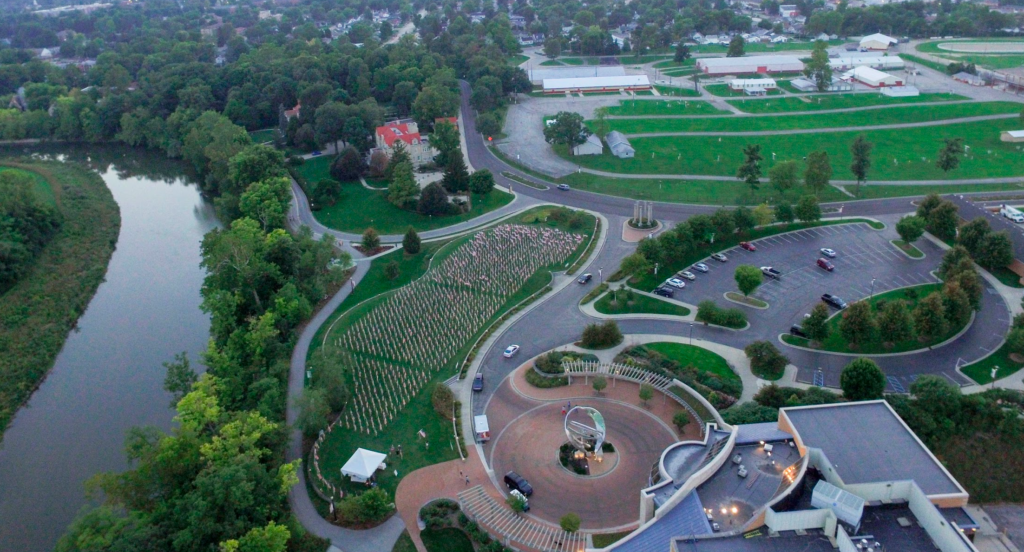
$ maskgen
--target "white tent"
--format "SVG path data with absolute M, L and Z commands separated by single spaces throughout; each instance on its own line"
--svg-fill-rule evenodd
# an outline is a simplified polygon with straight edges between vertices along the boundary
M 359 448 L 340 470 L 342 475 L 351 477 L 353 482 L 365 482 L 379 469 L 383 466 L 383 462 L 386 458 L 385 454 Z

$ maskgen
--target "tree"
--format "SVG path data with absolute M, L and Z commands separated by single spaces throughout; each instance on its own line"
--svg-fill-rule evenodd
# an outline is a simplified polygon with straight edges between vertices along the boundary
M 429 128 L 436 119 L 455 116 L 459 108 L 459 96 L 447 86 L 439 85 L 425 85 L 417 96 L 412 106 L 412 110 L 414 117 L 419 124 L 420 128 Z
M 726 57 L 741 57 L 745 54 L 744 50 L 745 42 L 741 35 L 736 34 L 731 38 Z
M 384 265 L 384 277 L 388 280 L 393 280 L 397 279 L 400 274 L 400 269 L 397 261 L 392 260 Z
M 783 202 L 776 205 L 774 211 L 775 220 L 781 223 L 792 223 L 795 219 L 795 215 L 793 207 L 789 203 Z
M 419 253 L 421 249 L 421 240 L 414 228 L 410 226 L 407 231 L 403 239 L 403 248 L 406 254 L 410 255 L 414 255 Z
M 832 170 L 827 151 L 810 152 L 807 156 L 807 165 L 804 177 L 806 186 L 812 190 L 815 194 L 820 194 L 829 184 L 832 174 Z
M 283 227 L 286 220 L 286 214 L 290 205 L 291 197 L 291 186 L 289 178 L 276 177 L 254 183 L 242 194 L 239 200 L 239 209 L 242 215 L 260 222 L 264 231 L 275 229 Z
M 812 51 L 811 59 L 805 64 L 804 75 L 815 82 L 818 92 L 824 92 L 828 90 L 832 82 L 832 70 L 827 50 L 827 43 L 823 41 L 816 41 Z
M 980 310 L 981 306 L 981 301 L 983 289 L 979 275 L 973 269 L 973 265 L 971 265 L 972 270 L 968 271 L 960 271 L 955 278 L 956 282 L 968 297 L 971 305 L 974 310 Z
M 886 301 L 877 318 L 879 334 L 884 342 L 895 343 L 906 341 L 914 338 L 914 331 L 913 320 L 905 302 L 901 300 Z
M 624 275 L 643 274 L 647 273 L 652 269 L 652 265 L 645 256 L 639 253 L 634 253 L 624 258 L 620 265 L 620 270 Z
M 550 36 L 545 40 L 543 48 L 545 56 L 553 59 L 558 57 L 561 53 L 561 38 L 556 36 Z
M 493 76 L 487 75 L 479 78 L 473 83 L 470 101 L 473 107 L 481 112 L 491 111 L 499 107 L 503 104 L 503 90 L 501 80 Z
M 948 330 L 948 322 L 945 316 L 945 309 L 941 295 L 937 292 L 933 292 L 919 302 L 913 313 L 914 321 L 917 332 L 922 338 L 929 339 L 935 339 L 946 334 Z
M 949 200 L 943 200 L 941 204 L 930 212 L 926 229 L 941 240 L 953 240 L 956 236 L 959 219 L 957 206 Z
M 434 158 L 436 164 L 443 167 L 448 165 L 449 158 L 455 154 L 461 155 L 460 146 L 460 138 L 458 128 L 453 124 L 446 120 L 434 125 L 434 131 L 430 136 L 430 145 L 439 151 Z
M 985 218 L 977 218 L 960 227 L 956 239 L 956 243 L 966 249 L 970 256 L 977 259 L 981 253 L 985 241 L 987 237 L 992 231 L 991 227 Z
M 574 533 L 579 530 L 581 522 L 580 517 L 574 513 L 568 513 L 561 518 L 559 523 L 562 530 L 569 533 Z
M 263 145 L 251 145 L 229 159 L 229 172 L 230 188 L 222 191 L 231 193 L 237 196 L 244 192 L 252 183 L 280 176 L 286 176 L 284 168 L 284 154 L 274 148 Z
M 943 203 L 944 200 L 936 193 L 928 194 L 923 200 L 919 202 L 916 214 L 920 217 L 929 220 L 932 212 Z
M 312 387 L 322 390 L 326 401 L 331 412 L 340 412 L 346 405 L 351 395 L 348 383 L 348 374 L 353 367 L 349 358 L 336 349 L 323 349 L 309 360 L 309 368 L 312 373 Z M 305 315 L 299 320 L 295 321 L 296 325 L 306 319 L 313 310 L 310 305 Z
M 681 64 L 691 57 L 690 50 L 688 46 L 681 40 L 677 44 L 674 55 L 674 62 Z
M 905 243 L 910 244 L 919 239 L 925 230 L 926 222 L 925 220 L 915 215 L 909 215 L 903 217 L 897 222 L 896 227 L 897 232 Z
M 415 204 L 416 200 L 416 196 L 419 192 L 419 188 L 415 181 L 411 163 L 406 160 L 396 165 L 389 165 L 392 174 L 388 188 L 388 201 L 401 208 L 407 208 Z
M 526 499 L 519 493 L 514 494 L 510 494 L 506 499 L 506 503 L 514 513 L 519 514 L 524 513 L 527 503 Z
M 492 137 L 501 133 L 501 127 L 495 115 L 491 113 L 481 113 L 476 120 L 476 129 L 481 134 L 488 137 Z
M 856 301 L 843 311 L 839 326 L 840 334 L 852 347 L 870 341 L 876 332 L 877 327 L 873 311 L 870 304 L 865 301 Z
M 736 174 L 737 178 L 742 180 L 753 190 L 757 190 L 759 186 L 759 180 L 762 173 L 760 165 L 762 158 L 760 151 L 760 145 L 754 144 L 743 147 L 744 161 L 738 169 Z
M 711 215 L 711 223 L 717 235 L 723 238 L 728 236 L 734 233 L 736 229 L 733 213 L 726 209 L 720 209 Z
M 341 183 L 333 179 L 327 178 L 319 181 L 314 189 L 312 201 L 314 209 L 319 209 L 325 206 L 331 206 L 335 205 L 340 197 L 342 190 Z
M 191 391 L 192 387 L 198 379 L 198 376 L 191 367 L 187 352 L 182 352 L 175 355 L 174 361 L 162 363 L 167 372 L 163 384 L 164 389 L 172 395 L 171 407 L 173 408 L 181 399 Z
M 452 212 L 453 206 L 449 201 L 448 195 L 444 187 L 438 182 L 433 182 L 425 187 L 421 194 L 418 206 L 418 212 L 431 216 L 445 216 Z
M 332 178 L 341 182 L 357 180 L 362 174 L 366 167 L 362 157 L 356 149 L 352 147 L 346 147 L 333 161 L 330 167 L 330 174 Z
M 380 150 L 376 150 L 371 154 L 368 167 L 369 175 L 375 178 L 379 178 L 385 175 L 388 167 L 388 159 L 387 154 Z
M 434 384 L 431 393 L 431 401 L 435 412 L 445 420 L 451 420 L 453 416 L 456 399 L 454 393 L 448 386 L 440 382 Z
M 689 414 L 685 411 L 677 411 L 673 416 L 673 423 L 676 427 L 679 433 L 681 434 L 685 432 L 685 427 L 691 422 L 691 418 Z
M 1007 336 L 1006 343 L 1011 353 L 1019 355 L 1024 355 L 1024 328 L 1012 328 Z
M 816 197 L 812 195 L 804 195 L 798 202 L 794 211 L 797 218 L 803 222 L 814 222 L 820 220 L 821 216 L 821 211 Z
M 963 138 L 946 138 L 943 145 L 938 154 L 938 158 L 936 162 L 936 166 L 945 172 L 955 169 L 959 166 L 964 152 Z
M 458 193 L 467 191 L 469 187 L 470 178 L 465 161 L 462 155 L 449 156 L 448 164 L 445 167 L 441 183 L 449 193 Z
M 758 223 L 751 210 L 744 206 L 740 206 L 732 212 L 735 226 L 738 232 L 743 233 L 747 232 L 753 229 Z
M 364 232 L 360 244 L 364 251 L 370 252 L 380 247 L 380 237 L 377 231 L 372 228 L 367 228 Z
M 797 161 L 793 160 L 786 160 L 778 163 L 771 167 L 768 172 L 769 181 L 780 193 L 784 193 L 795 186 L 798 180 L 799 165 Z
M 951 325 L 958 328 L 966 324 L 969 320 L 973 311 L 970 299 L 967 294 L 956 281 L 952 281 L 945 284 L 942 294 L 944 309 L 944 315 Z
M 827 321 L 829 317 L 829 313 L 828 309 L 824 304 L 819 302 L 812 309 L 809 316 L 803 322 L 802 326 L 803 330 L 809 339 L 820 343 L 824 342 L 829 336 L 829 329 Z
M 851 401 L 860 401 L 882 399 L 886 383 L 885 375 L 873 360 L 859 357 L 846 366 L 841 373 L 840 384 L 844 397 Z
M 763 275 L 759 268 L 749 265 L 739 265 L 735 271 L 734 278 L 740 291 L 747 296 L 759 287 L 763 280 Z
M 308 437 L 316 436 L 319 432 L 327 427 L 327 417 L 331 412 L 323 389 L 307 388 L 296 398 L 295 403 L 299 413 L 295 425 Z
M 850 168 L 857 181 L 859 196 L 859 186 L 865 182 L 871 165 L 871 161 L 870 157 L 873 144 L 867 141 L 865 135 L 858 135 L 850 147 L 852 160 Z
M 557 114 L 552 123 L 545 126 L 544 130 L 544 134 L 546 142 L 566 146 L 571 156 L 573 148 L 586 142 L 587 138 L 591 135 L 591 131 L 583 124 L 583 116 L 577 113 L 561 111 Z
M 609 320 L 599 325 L 597 324 L 589 324 L 584 328 L 581 339 L 581 345 L 583 348 L 594 349 L 606 348 L 616 345 L 622 341 L 623 337 L 618 327 L 617 323 L 613 320 Z
M 494 189 L 494 178 L 492 173 L 487 169 L 481 169 L 470 175 L 469 182 L 469 189 L 473 194 L 482 195 L 489 193 Z
M 640 400 L 643 405 L 646 406 L 648 402 L 653 396 L 653 388 L 648 384 L 644 383 L 640 385 L 638 395 Z
M 751 212 L 755 222 L 755 226 L 765 226 L 772 223 L 775 218 L 773 209 L 766 203 L 761 203 L 754 208 Z
M 773 343 L 766 341 L 754 341 L 746 346 L 744 349 L 745 354 L 750 361 L 751 369 L 752 373 L 757 377 L 769 380 L 776 380 L 782 377 L 786 367 L 789 363 L 789 359 L 780 352 Z
M 341 140 L 343 132 L 349 113 L 349 107 L 340 102 L 329 102 L 317 107 L 314 116 L 314 124 L 313 128 L 316 142 L 322 146 L 334 143 L 337 151 L 337 142 Z
M 947 281 L 956 277 L 962 271 L 975 272 L 972 260 L 969 253 L 966 248 L 958 244 L 946 251 L 944 254 L 937 272 L 940 278 Z
M 592 385 L 596 393 L 600 395 L 603 390 L 607 387 L 607 379 L 602 376 L 595 376 Z
M 991 269 L 1006 267 L 1013 261 L 1013 245 L 1008 233 L 1005 231 L 990 233 L 985 239 L 982 245 L 981 250 L 976 257 L 979 264 Z

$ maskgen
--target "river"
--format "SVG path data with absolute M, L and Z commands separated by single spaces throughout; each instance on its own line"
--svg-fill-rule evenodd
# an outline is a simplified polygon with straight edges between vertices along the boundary
M 5 435 L 0 450 L 0 552 L 49 552 L 85 503 L 85 482 L 96 473 L 126 469 L 123 440 L 130 427 L 148 425 L 167 430 L 172 426 L 170 395 L 163 390 L 164 363 L 186 350 L 195 367 L 208 339 L 209 317 L 200 311 L 200 290 L 204 272 L 199 266 L 202 235 L 219 225 L 210 204 L 203 199 L 184 166 L 155 153 L 114 147 L 67 148 L 55 149 L 34 148 L 33 152 L 82 162 L 100 174 L 120 207 L 122 227 L 106 276 L 79 322 L 76 331 L 72 331 L 46 380 L 16 416 Z M 0 155 L 25 154 L 26 150 L 0 150 Z

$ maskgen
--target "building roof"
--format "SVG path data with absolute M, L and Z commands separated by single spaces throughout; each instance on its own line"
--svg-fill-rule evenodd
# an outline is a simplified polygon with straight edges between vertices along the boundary
M 803 64 L 797 56 L 785 55 L 766 55 L 764 56 L 726 57 L 720 58 L 703 58 L 698 60 L 698 63 L 706 67 L 712 68 L 717 67 L 729 67 L 739 64 L 763 66 L 769 65 L 790 64 L 799 64 L 802 68 Z
M 414 142 L 419 142 L 421 138 L 419 132 L 411 132 L 407 123 L 388 123 L 387 125 L 381 126 L 376 128 L 376 133 L 381 136 L 387 146 L 391 148 L 396 140 L 400 140 L 411 146 Z
M 775 87 L 777 82 L 773 79 L 733 79 L 729 81 L 731 86 L 758 85 L 765 87 Z
M 1024 130 L 1012 130 L 1010 131 L 1004 131 L 1010 136 L 1016 138 L 1020 138 L 1024 137 Z
M 619 131 L 611 131 L 605 135 L 605 140 L 608 144 L 610 148 L 613 148 L 620 145 L 623 145 L 631 147 L 629 140 Z
M 894 76 L 867 66 L 858 66 L 844 73 L 843 78 L 846 79 L 855 78 L 861 80 L 878 81 L 882 81 L 888 78 L 892 78 Z
M 737 429 L 736 445 L 740 445 L 758 443 L 762 441 L 767 442 L 784 441 L 792 439 L 792 435 L 778 428 L 777 422 L 767 422 L 763 423 L 741 424 L 735 426 Z
M 896 39 L 880 33 L 876 33 L 864 37 L 860 40 L 860 44 L 864 44 L 866 42 L 873 41 L 884 42 L 890 44 L 895 44 L 899 41 Z
M 953 75 L 954 80 L 959 80 L 965 82 L 984 82 L 982 78 L 976 75 L 975 75 L 961 71 Z
M 806 447 L 820 449 L 826 456 L 836 472 L 846 485 L 865 483 L 913 480 L 928 495 L 967 494 L 964 490 L 886 402 L 882 400 L 803 407 L 783 408 L 779 413 L 788 419 L 799 443 Z
M 340 470 L 342 474 L 364 479 L 368 479 L 376 472 L 380 465 L 386 458 L 385 454 L 361 448 L 359 448 Z
M 903 59 L 898 56 L 892 56 L 879 53 L 861 53 L 852 52 L 839 55 L 829 59 L 830 63 L 834 64 L 849 65 L 855 65 L 862 64 L 867 65 L 903 63 Z
M 572 78 L 543 79 L 543 86 L 544 90 L 567 90 L 593 88 L 617 88 L 650 86 L 650 81 L 646 75 L 630 75 L 624 76 L 586 77 Z
M 593 77 L 618 76 L 626 75 L 625 68 L 619 64 L 615 66 L 588 66 L 566 67 L 540 67 L 529 69 L 529 76 L 532 81 L 542 81 L 546 79 Z

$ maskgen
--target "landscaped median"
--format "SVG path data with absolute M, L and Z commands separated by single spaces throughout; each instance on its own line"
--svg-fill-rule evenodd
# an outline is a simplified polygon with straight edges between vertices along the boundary
M 594 309 L 601 314 L 612 315 L 637 314 L 649 314 L 685 317 L 691 313 L 689 308 L 643 294 L 627 288 L 620 288 L 610 291 L 602 296 L 594 304 Z
M 728 100 L 727 103 L 747 113 L 776 113 L 841 109 L 848 109 L 889 105 L 911 104 L 970 100 L 967 97 L 948 93 L 938 93 L 922 94 L 912 97 L 893 97 L 880 94 L 818 94 L 807 97 L 796 97 L 788 96 L 775 99 L 761 100 Z
M 920 259 L 925 257 L 925 254 L 919 250 L 916 246 L 899 239 L 891 240 L 891 243 L 908 256 L 915 259 Z

